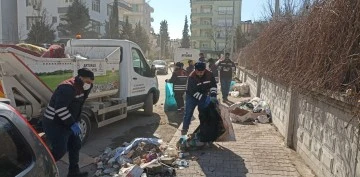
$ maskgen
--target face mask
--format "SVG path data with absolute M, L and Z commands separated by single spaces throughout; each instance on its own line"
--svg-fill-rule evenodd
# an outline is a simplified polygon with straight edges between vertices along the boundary
M 89 90 L 91 88 L 91 84 L 85 83 L 84 82 L 83 89 L 85 90 Z

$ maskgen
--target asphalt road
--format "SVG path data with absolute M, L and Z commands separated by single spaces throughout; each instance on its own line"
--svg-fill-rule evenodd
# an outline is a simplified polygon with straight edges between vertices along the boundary
M 170 70 L 168 75 L 158 75 L 160 94 L 160 100 L 154 107 L 154 112 L 153 116 L 146 116 L 142 115 L 142 110 L 129 113 L 127 118 L 101 128 L 93 130 L 91 135 L 88 140 L 82 148 L 80 152 L 92 157 L 98 157 L 104 150 L 107 147 L 115 148 L 122 145 L 125 142 L 131 142 L 134 138 L 143 137 L 154 137 L 161 138 L 164 142 L 169 142 L 179 126 L 182 120 L 182 115 L 175 112 L 164 112 L 165 90 L 165 79 L 169 79 L 172 74 Z M 67 164 L 59 160 L 58 165 L 61 177 L 65 177 L 67 173 Z M 81 169 L 90 172 L 89 176 L 91 176 L 95 173 L 96 169 L 95 165 L 90 165 Z

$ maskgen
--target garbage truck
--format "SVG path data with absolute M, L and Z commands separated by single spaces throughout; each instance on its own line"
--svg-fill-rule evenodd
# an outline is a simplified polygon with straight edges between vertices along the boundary
M 65 46 L 65 53 L 69 55 L 69 58 L 43 58 L 21 47 L 9 45 L 0 45 L 0 101 L 6 102 L 15 108 L 29 120 L 36 129 L 36 122 L 40 122 L 44 111 L 49 102 L 53 92 L 62 81 L 77 75 L 77 70 L 84 67 L 88 68 L 93 71 L 95 75 L 94 86 L 82 110 L 80 122 L 82 132 L 80 138 L 84 143 L 88 138 L 92 129 L 102 127 L 127 117 L 127 113 L 134 110 L 143 109 L 145 115 L 151 115 L 153 112 L 153 105 L 157 103 L 160 93 L 158 87 L 158 81 L 154 70 L 150 68 L 139 46 L 131 41 L 125 40 L 99 39 L 70 39 Z M 41 126 L 38 126 L 39 134 L 41 134 Z

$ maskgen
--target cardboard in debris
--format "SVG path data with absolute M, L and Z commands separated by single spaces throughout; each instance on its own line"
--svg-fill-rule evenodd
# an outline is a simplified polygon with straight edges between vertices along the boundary
M 142 173 L 143 173 L 143 169 L 138 166 L 139 165 L 136 165 L 132 166 L 128 168 L 123 168 L 120 170 L 123 175 L 123 176 L 128 177 L 141 177 Z

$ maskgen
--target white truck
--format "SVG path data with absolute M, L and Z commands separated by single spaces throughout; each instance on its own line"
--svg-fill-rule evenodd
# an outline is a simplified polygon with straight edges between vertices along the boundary
M 37 120 L 42 118 L 43 112 L 52 96 L 52 92 L 61 81 L 76 75 L 79 68 L 86 67 L 92 70 L 95 74 L 95 78 L 94 87 L 82 110 L 80 126 L 82 130 L 81 138 L 84 143 L 89 136 L 92 128 L 104 126 L 127 117 L 128 111 L 143 109 L 146 115 L 151 115 L 153 111 L 153 105 L 157 103 L 160 93 L 158 87 L 158 81 L 154 70 L 151 70 L 139 46 L 131 41 L 123 40 L 97 39 L 74 39 L 68 41 L 65 50 L 68 55 L 76 57 L 66 58 L 44 58 L 30 54 L 31 53 L 12 46 L 0 45 L 0 95 L 0 99 L 8 101 L 10 104 L 27 117 L 30 122 L 37 122 Z

